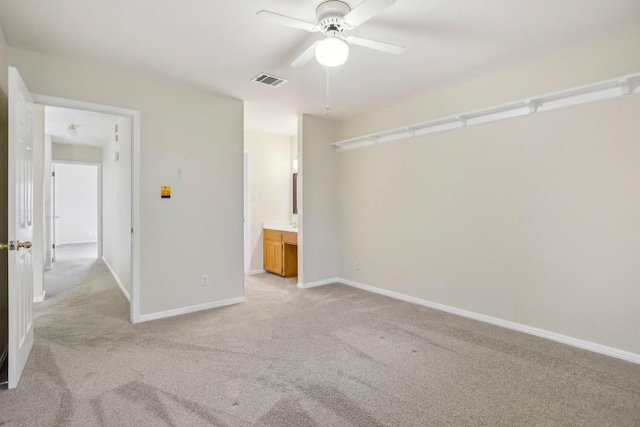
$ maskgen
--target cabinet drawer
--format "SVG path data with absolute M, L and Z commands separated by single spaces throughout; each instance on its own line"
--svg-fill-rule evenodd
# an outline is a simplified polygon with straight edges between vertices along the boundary
M 283 232 L 282 234 L 284 243 L 292 245 L 297 245 L 298 243 L 298 237 L 297 233 L 287 232 Z
M 270 230 L 266 229 L 262 231 L 264 231 L 264 240 L 274 241 L 281 242 L 282 240 L 282 236 L 283 232 L 274 230 Z

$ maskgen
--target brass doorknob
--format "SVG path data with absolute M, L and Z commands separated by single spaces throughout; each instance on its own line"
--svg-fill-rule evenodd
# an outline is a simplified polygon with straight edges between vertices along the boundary
M 28 249 L 32 247 L 32 243 L 28 241 L 24 241 L 26 242 L 19 242 L 17 243 L 17 247 L 20 248 Z
M 8 244 L 0 243 L 0 250 L 4 250 L 8 248 L 9 246 Z

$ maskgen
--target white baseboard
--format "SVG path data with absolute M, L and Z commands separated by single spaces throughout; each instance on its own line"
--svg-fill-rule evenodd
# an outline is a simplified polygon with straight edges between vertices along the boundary
M 139 322 L 143 322 L 176 316 L 220 307 L 232 305 L 245 302 L 247 298 L 243 297 L 229 299 L 218 301 L 181 308 L 148 314 L 140 315 Z
M 251 270 L 249 273 L 249 275 L 254 275 L 266 273 L 266 270 L 262 269 L 257 269 L 259 270 Z
M 325 285 L 337 283 L 343 283 L 341 279 L 337 278 L 330 278 L 332 279 L 327 279 L 325 280 L 307 283 L 299 283 L 298 282 L 297 287 L 301 289 L 306 289 Z
M 640 354 L 630 352 L 579 339 L 537 328 L 461 309 L 413 297 L 388 290 L 368 285 L 345 279 L 337 278 L 335 281 L 349 286 L 408 302 L 432 308 L 457 315 L 533 335 L 605 355 L 620 359 L 634 363 L 640 364 Z
M 123 284 L 114 270 L 103 256 L 102 259 L 105 264 L 111 273 L 114 279 L 129 302 L 131 302 L 131 298 L 129 293 Z
M 44 302 L 46 294 L 46 290 L 44 290 L 42 295 L 40 296 L 35 296 L 33 300 L 34 303 Z

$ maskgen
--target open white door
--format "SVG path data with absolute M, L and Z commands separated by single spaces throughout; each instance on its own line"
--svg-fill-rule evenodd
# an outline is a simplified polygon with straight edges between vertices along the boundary
M 33 313 L 33 280 L 32 257 L 30 247 L 33 234 L 33 188 L 31 110 L 32 97 L 16 69 L 9 67 L 9 119 L 8 214 L 8 230 L 9 242 L 8 247 L 9 307 L 8 385 L 10 389 L 16 387 L 27 361 L 34 342 Z

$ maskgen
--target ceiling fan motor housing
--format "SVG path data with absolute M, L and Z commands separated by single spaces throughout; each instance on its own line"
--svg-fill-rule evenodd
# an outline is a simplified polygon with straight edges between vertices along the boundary
M 319 5 L 316 11 L 319 25 L 325 34 L 331 36 L 335 36 L 341 33 L 345 30 L 345 26 L 343 24 L 343 19 L 351 10 L 348 4 L 341 1 L 331 0 L 332 1 L 327 1 Z

